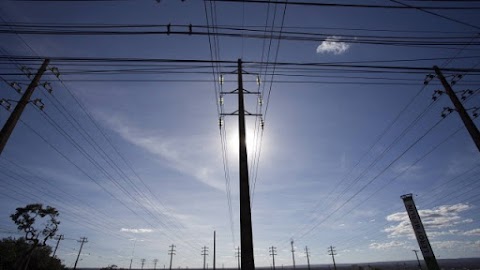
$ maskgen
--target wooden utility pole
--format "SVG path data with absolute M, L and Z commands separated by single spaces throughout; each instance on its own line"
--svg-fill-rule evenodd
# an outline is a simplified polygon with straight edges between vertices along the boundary
M 275 256 L 277 255 L 276 251 L 276 247 L 273 246 L 269 248 L 270 254 L 271 257 L 272 255 L 272 262 L 273 270 L 275 270 Z
M 418 250 L 411 250 L 415 253 L 418 264 L 418 269 L 421 270 L 422 270 L 421 264 L 417 253 L 420 251 Z
M 213 270 L 217 269 L 216 268 L 216 231 L 214 231 L 214 235 L 213 248 Z
M 175 255 L 175 245 L 172 244 L 170 247 L 169 253 L 168 253 L 170 256 L 170 263 L 169 270 L 173 269 L 172 268 L 173 255 Z
M 305 252 L 307 260 L 308 270 L 312 269 L 310 267 L 310 262 L 309 258 L 310 254 L 309 253 L 307 245 L 305 248 Z
M 49 59 L 45 59 L 43 63 L 37 72 L 37 73 L 27 88 L 25 92 L 22 96 L 19 102 L 18 102 L 10 116 L 5 123 L 0 133 L 0 156 L 5 147 L 7 142 L 23 112 L 25 108 L 30 101 L 32 95 L 35 89 L 39 84 L 40 80 L 42 76 L 46 70 L 50 61 Z
M 241 265 L 240 261 L 241 255 L 240 247 L 237 247 L 236 255 L 235 253 L 237 259 L 238 267 L 239 270 L 241 269 Z
M 330 246 L 329 249 L 329 255 L 333 256 L 332 257 L 334 268 L 334 270 L 337 270 L 336 265 L 335 259 L 334 256 L 338 254 L 335 253 L 334 247 L 332 246 Z
M 145 266 L 146 259 L 141 259 L 141 269 L 143 270 L 144 268 L 144 264 Z
M 295 240 L 291 239 L 291 249 L 292 255 L 293 269 L 296 269 L 295 258 L 294 252 L 295 254 L 294 245 L 294 241 Z
M 81 243 L 78 255 L 75 262 L 74 267 L 73 269 L 75 270 L 77 266 L 81 253 L 84 243 L 87 243 L 88 241 L 86 237 L 82 237 L 78 242 L 80 242 Z
M 155 259 L 153 260 L 154 264 L 154 270 L 156 270 L 157 264 L 159 260 L 157 259 Z
M 202 249 L 201 255 L 203 256 L 203 269 L 205 270 L 206 268 L 206 257 L 208 254 L 208 249 L 205 245 Z
M 57 237 L 57 241 L 52 257 L 55 257 L 56 252 L 58 248 L 60 241 L 64 239 L 64 235 L 62 234 L 63 235 L 59 235 L 58 239 Z
M 461 102 L 458 98 L 456 94 L 453 90 L 450 85 L 446 80 L 441 71 L 437 66 L 434 66 L 435 73 L 436 73 L 438 78 L 441 82 L 447 94 L 450 98 L 456 110 L 459 114 L 464 124 L 477 147 L 480 152 L 480 133 L 478 129 L 463 106 Z
M 242 63 L 241 59 L 238 59 L 238 108 L 239 130 L 239 152 L 240 190 L 240 216 L 241 238 L 241 270 L 255 270 L 253 247 L 253 240 L 251 214 L 250 195 L 249 181 L 248 164 L 246 142 L 245 115 L 244 100 L 243 78 L 242 71 Z

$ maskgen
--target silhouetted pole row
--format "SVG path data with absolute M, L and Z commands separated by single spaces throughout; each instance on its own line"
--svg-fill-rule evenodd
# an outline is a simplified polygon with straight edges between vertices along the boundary
M 169 253 L 168 253 L 170 256 L 170 261 L 169 270 L 173 269 L 172 268 L 173 257 L 175 254 L 175 245 L 172 244 L 170 247 Z
M 88 241 L 86 237 L 82 237 L 78 242 L 80 242 L 81 243 L 78 255 L 75 262 L 74 267 L 73 269 L 75 270 L 77 266 L 81 253 L 84 243 L 87 243 Z
M 337 270 L 336 266 L 335 257 L 333 256 L 337 255 L 335 252 L 334 248 L 335 247 L 331 246 L 329 248 L 329 255 L 331 255 L 332 257 L 334 268 L 334 270 Z
M 476 145 L 478 150 L 480 151 L 480 133 L 464 107 L 453 90 L 450 85 L 446 80 L 441 71 L 437 66 L 434 66 L 435 73 L 436 73 L 438 78 L 442 84 L 444 88 L 446 93 L 450 98 L 456 110 L 459 114 L 464 124 L 473 140 Z
M 43 63 L 37 72 L 37 73 L 18 102 L 13 111 L 5 123 L 0 133 L 0 156 L 3 151 L 4 147 L 5 147 L 7 142 L 22 114 L 25 108 L 30 101 L 32 95 L 35 89 L 39 84 L 40 80 L 47 68 L 50 61 L 49 59 L 45 59 Z

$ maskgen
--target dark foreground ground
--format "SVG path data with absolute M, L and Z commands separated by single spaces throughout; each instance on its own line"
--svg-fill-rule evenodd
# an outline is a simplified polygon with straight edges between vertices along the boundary
M 337 264 L 337 270 L 418 270 L 418 265 L 417 261 L 396 261 L 392 262 L 375 262 L 369 263 L 347 264 Z M 463 258 L 461 259 L 444 259 L 438 260 L 441 269 L 446 270 L 480 270 L 480 258 Z M 333 265 L 312 265 L 310 270 L 334 270 Z M 277 266 L 275 270 L 293 270 L 292 266 Z M 196 270 L 204 270 L 201 268 L 178 267 L 171 270 L 183 269 Z M 306 265 L 298 265 L 296 269 L 306 270 L 308 269 Z M 102 268 L 76 268 L 79 270 L 98 270 Z M 237 270 L 237 268 L 225 268 L 217 267 L 217 270 Z M 264 270 L 272 270 L 272 267 L 258 267 L 255 269 Z M 423 270 L 428 270 L 422 260 L 421 265 Z M 151 268 L 144 268 L 144 270 L 154 270 Z M 164 268 L 157 268 L 158 270 L 162 270 Z M 140 270 L 138 269 L 131 269 L 134 270 Z M 122 267 L 117 269 L 123 269 Z

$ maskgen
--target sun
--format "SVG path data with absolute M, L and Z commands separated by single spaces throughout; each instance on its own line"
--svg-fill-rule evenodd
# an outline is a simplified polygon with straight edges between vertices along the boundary
M 260 133 L 252 127 L 248 126 L 246 128 L 246 145 L 248 158 L 251 159 L 257 150 L 259 145 L 259 139 Z M 239 152 L 239 136 L 238 127 L 231 129 L 227 134 L 227 146 L 231 157 L 233 155 L 238 158 Z

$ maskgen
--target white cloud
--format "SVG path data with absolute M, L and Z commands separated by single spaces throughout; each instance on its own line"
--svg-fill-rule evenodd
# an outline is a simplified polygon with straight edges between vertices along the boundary
M 405 247 L 406 245 L 406 243 L 405 242 L 395 241 L 389 241 L 391 242 L 380 243 L 374 242 L 369 245 L 369 248 L 372 249 L 388 249 L 400 247 Z
M 138 233 L 150 233 L 154 231 L 151 229 L 143 229 L 145 228 L 135 229 L 121 228 L 121 232 Z
M 476 228 L 478 229 L 472 229 L 474 230 L 467 231 L 463 233 L 464 235 L 473 236 L 480 236 L 480 228 Z
M 421 216 L 424 227 L 428 230 L 428 235 L 432 237 L 451 234 L 449 235 L 457 234 L 458 230 L 451 229 L 445 230 L 446 228 L 450 228 L 456 225 L 466 223 L 470 223 L 474 220 L 461 218 L 460 213 L 465 211 L 471 208 L 471 205 L 460 203 L 453 205 L 444 205 L 436 208 L 430 209 L 419 210 L 419 215 Z M 385 228 L 384 231 L 388 233 L 388 237 L 396 237 L 407 236 L 411 238 L 414 236 L 408 216 L 406 212 L 397 212 L 386 217 L 387 221 L 398 222 L 398 224 Z
M 466 241 L 450 240 L 448 241 L 435 241 L 431 243 L 433 248 L 436 249 L 476 249 L 480 248 L 480 241 Z
M 334 36 L 330 36 L 325 39 L 317 48 L 317 53 L 332 53 L 335 55 L 339 55 L 345 53 L 350 47 L 349 43 L 342 42 L 340 37 Z

